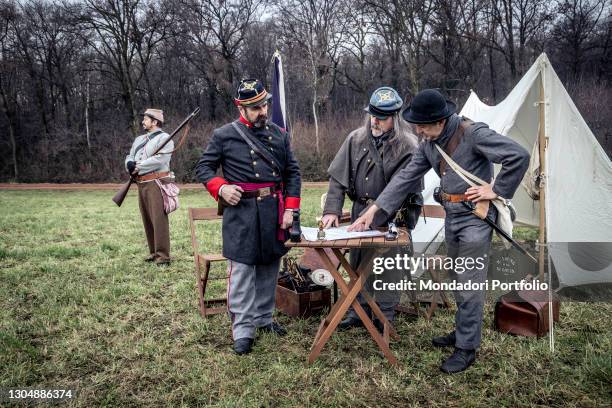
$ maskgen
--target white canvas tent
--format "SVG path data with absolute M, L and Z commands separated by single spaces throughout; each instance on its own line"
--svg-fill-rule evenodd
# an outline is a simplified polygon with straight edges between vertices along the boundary
M 461 115 L 486 123 L 497 132 L 512 138 L 532 153 L 532 166 L 512 201 L 517 210 L 517 221 L 525 225 L 541 226 L 540 200 L 532 198 L 528 192 L 534 193 L 534 180 L 540 173 L 539 164 L 544 163 L 544 189 L 538 193 L 544 198 L 543 223 L 552 262 L 558 275 L 561 286 L 569 286 L 612 281 L 612 163 L 580 114 L 552 67 L 546 55 L 542 54 L 507 97 L 496 106 L 485 105 L 473 91 L 461 111 Z M 546 140 L 545 147 L 539 145 L 539 140 Z M 543 150 L 543 158 L 538 157 Z

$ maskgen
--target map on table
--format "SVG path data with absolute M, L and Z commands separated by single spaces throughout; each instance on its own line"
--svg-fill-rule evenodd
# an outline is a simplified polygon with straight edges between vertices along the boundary
M 347 226 L 324 229 L 325 235 L 324 241 L 328 241 L 346 239 L 351 239 L 369 237 L 385 236 L 385 232 L 368 230 L 369 231 L 357 232 L 347 232 L 348 225 Z M 321 241 L 317 238 L 318 228 L 308 227 L 301 227 L 304 238 L 308 241 Z

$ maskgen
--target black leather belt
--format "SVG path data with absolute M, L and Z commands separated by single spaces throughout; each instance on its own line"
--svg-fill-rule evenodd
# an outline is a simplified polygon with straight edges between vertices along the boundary
M 261 188 L 256 190 L 248 191 L 243 192 L 241 196 L 243 198 L 254 198 L 265 197 L 271 195 L 275 195 L 275 190 L 271 187 L 264 187 L 266 188 Z

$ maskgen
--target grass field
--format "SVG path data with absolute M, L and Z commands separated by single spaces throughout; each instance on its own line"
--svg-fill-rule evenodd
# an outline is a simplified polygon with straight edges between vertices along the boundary
M 142 262 L 147 252 L 134 190 L 120 209 L 111 202 L 109 191 L 0 191 L 0 368 L 0 388 L 30 387 L 50 389 L 67 388 L 78 390 L 71 406 L 215 406 L 222 407 L 287 406 L 417 407 L 436 406 L 568 406 L 587 407 L 612 405 L 612 307 L 608 304 L 562 304 L 561 321 L 556 328 L 556 351 L 549 353 L 548 340 L 505 336 L 491 330 L 492 303 L 486 305 L 482 347 L 476 364 L 467 372 L 452 376 L 442 374 L 437 367 L 449 351 L 430 348 L 431 337 L 449 331 L 453 322 L 453 311 L 439 310 L 432 321 L 402 317 L 395 324 L 402 339 L 391 346 L 400 361 L 401 369 L 389 367 L 364 329 L 333 335 L 316 364 L 308 366 L 305 360 L 318 325 L 318 319 L 303 320 L 277 316 L 290 334 L 281 339 L 266 335 L 259 338 L 253 353 L 239 358 L 232 352 L 229 321 L 225 314 L 204 320 L 198 314 L 186 208 L 212 206 L 213 201 L 205 192 L 188 191 L 181 195 L 181 209 L 171 216 L 172 255 L 176 261 L 169 267 L 161 268 Z M 303 220 L 312 226 L 322 189 L 305 190 Z M 220 223 L 211 223 L 200 236 L 210 253 L 220 251 Z M 222 283 L 213 289 L 222 293 Z M 214 273 L 224 274 L 221 267 Z

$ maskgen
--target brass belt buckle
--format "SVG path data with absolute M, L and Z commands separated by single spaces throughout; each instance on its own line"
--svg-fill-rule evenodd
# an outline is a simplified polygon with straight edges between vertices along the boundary
M 263 198 L 264 197 L 271 195 L 270 188 L 259 189 L 259 197 Z

